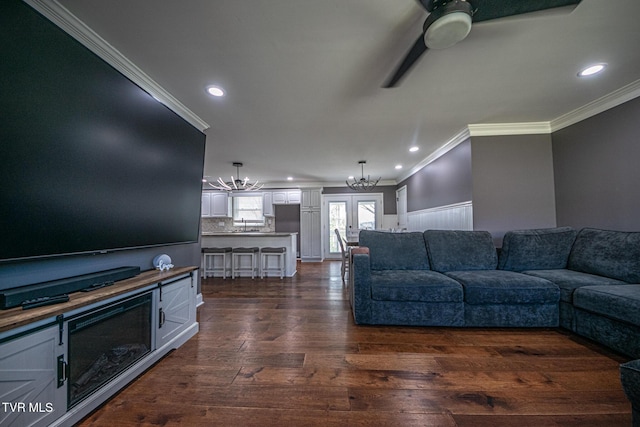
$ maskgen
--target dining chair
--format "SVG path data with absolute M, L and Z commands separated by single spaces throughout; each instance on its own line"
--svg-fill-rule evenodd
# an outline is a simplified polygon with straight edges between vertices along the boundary
M 342 237 L 338 229 L 334 229 L 335 233 L 340 246 L 342 256 L 341 257 L 342 264 L 341 265 L 341 276 L 343 284 L 345 284 L 345 276 L 347 272 L 348 274 L 349 268 L 349 257 L 348 252 L 345 248 L 346 243 Z

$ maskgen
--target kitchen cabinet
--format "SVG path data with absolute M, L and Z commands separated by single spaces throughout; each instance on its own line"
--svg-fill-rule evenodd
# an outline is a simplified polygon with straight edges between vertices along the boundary
M 277 205 L 288 204 L 301 204 L 301 190 L 278 190 L 272 192 L 272 198 L 273 204 Z
M 322 233 L 321 210 L 321 188 L 316 188 L 312 189 L 304 189 L 301 193 L 300 230 L 300 256 L 302 261 L 322 261 Z
M 322 189 L 305 189 L 301 191 L 301 209 L 320 209 L 321 205 L 321 197 Z
M 302 261 L 322 261 L 321 226 L 321 214 L 320 210 L 308 210 L 306 211 L 301 211 L 300 224 L 300 253 Z
M 273 204 L 273 196 L 272 192 L 264 192 L 263 195 L 263 216 L 268 217 L 273 217 L 275 214 Z
M 230 203 L 230 199 L 227 192 L 212 192 L 211 195 L 211 217 L 231 217 Z
M 230 199 L 228 193 L 220 191 L 208 191 L 202 193 L 202 204 L 201 217 L 230 217 Z
M 211 202 L 210 204 L 211 196 L 211 192 L 203 192 L 201 198 L 201 217 L 210 217 L 211 215 Z
M 66 346 L 61 344 L 58 325 L 54 325 L 22 335 L 18 334 L 15 339 L 10 339 L 0 345 L 0 394 L 4 410 L 0 414 L 0 425 L 25 426 L 45 426 L 51 423 L 66 411 L 66 385 L 58 383 L 58 357 L 64 354 Z

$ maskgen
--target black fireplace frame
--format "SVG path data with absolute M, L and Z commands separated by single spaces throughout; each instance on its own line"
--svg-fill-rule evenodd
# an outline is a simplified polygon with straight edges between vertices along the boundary
M 65 371 L 67 386 L 67 409 L 71 409 L 136 363 L 154 350 L 153 341 L 154 336 L 153 325 L 153 292 L 149 291 L 144 293 L 135 295 L 125 299 L 81 313 L 66 319 L 68 343 Z M 129 343 L 126 334 L 119 334 L 123 329 L 108 329 L 106 322 L 117 322 L 122 320 L 125 316 L 132 316 L 140 321 L 129 329 L 129 335 L 137 336 L 142 342 L 138 343 L 133 347 L 133 343 Z M 103 345 L 104 349 L 87 348 L 85 353 L 91 353 L 95 356 L 87 356 L 92 360 L 99 353 L 100 357 L 94 360 L 89 369 L 81 369 L 77 364 L 82 363 L 87 364 L 87 359 L 80 361 L 84 356 L 81 347 L 75 346 L 91 345 L 90 341 L 95 345 Z M 79 379 L 91 373 L 95 374 L 96 378 L 87 381 L 87 386 L 76 384 Z M 87 338 L 86 336 L 91 327 L 100 335 Z M 132 351 L 127 354 L 126 346 L 131 346 Z M 120 362 L 113 368 L 113 362 Z M 79 342 L 81 335 L 84 342 Z M 107 333 L 103 334 L 106 326 Z M 139 314 L 133 311 L 140 310 Z

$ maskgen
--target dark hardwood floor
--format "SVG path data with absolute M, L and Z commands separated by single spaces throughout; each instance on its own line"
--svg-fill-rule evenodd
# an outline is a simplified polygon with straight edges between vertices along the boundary
M 203 281 L 204 305 L 199 308 L 200 333 L 158 363 L 79 425 L 86 426 L 390 426 L 631 426 L 631 407 L 621 388 L 618 365 L 627 359 L 560 329 L 482 329 L 355 326 L 344 286 L 340 280 L 340 262 L 298 264 L 298 276 L 287 279 L 208 279 Z

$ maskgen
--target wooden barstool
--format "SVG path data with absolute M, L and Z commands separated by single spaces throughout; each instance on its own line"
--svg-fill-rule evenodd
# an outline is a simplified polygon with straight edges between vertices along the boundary
M 232 278 L 236 278 L 235 277 L 237 273 L 246 272 L 251 272 L 251 278 L 253 279 L 255 275 L 259 275 L 259 270 L 258 259 L 260 248 L 258 247 L 238 247 L 232 249 Z M 250 257 L 250 267 L 242 267 L 241 260 L 244 255 Z
M 260 264 L 261 278 L 264 278 L 265 274 L 271 272 L 275 272 L 279 273 L 281 280 L 285 274 L 285 267 L 286 247 L 262 247 L 261 250 L 261 262 Z M 268 267 L 268 256 L 278 256 L 278 267 Z
M 232 268 L 231 256 L 232 248 L 230 247 L 211 247 L 207 248 L 202 248 L 203 259 L 202 262 L 202 272 L 201 276 L 204 278 L 212 276 L 217 272 L 221 272 L 224 280 L 227 276 L 227 272 L 231 272 Z M 221 267 L 216 266 L 216 257 L 221 257 Z

